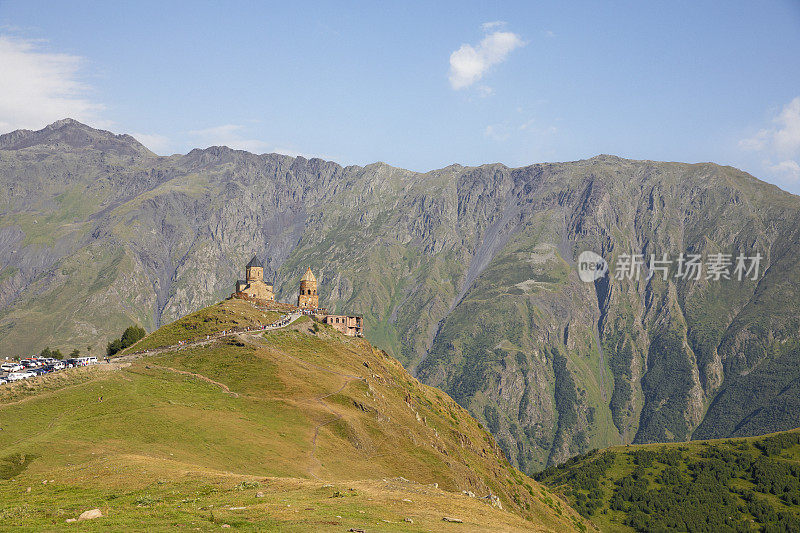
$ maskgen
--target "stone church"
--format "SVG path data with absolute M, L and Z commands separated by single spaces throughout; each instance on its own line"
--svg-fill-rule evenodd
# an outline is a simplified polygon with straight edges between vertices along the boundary
M 243 294 L 250 298 L 275 301 L 273 284 L 264 281 L 263 276 L 263 264 L 254 256 L 246 266 L 246 280 L 237 280 L 235 292 Z
M 309 266 L 301 279 L 296 306 L 275 303 L 278 306 L 284 306 L 281 311 L 285 311 L 287 306 L 291 309 L 314 316 L 319 320 L 331 326 L 346 336 L 363 337 L 363 317 L 355 315 L 329 315 L 327 310 L 319 306 L 318 281 Z M 246 266 L 246 279 L 237 281 L 233 297 L 243 298 L 268 305 L 270 301 L 275 302 L 274 285 L 263 280 L 263 265 L 255 255 Z

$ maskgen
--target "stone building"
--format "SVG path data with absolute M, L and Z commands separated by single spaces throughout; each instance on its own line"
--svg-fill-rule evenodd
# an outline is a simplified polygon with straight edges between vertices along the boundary
M 317 292 L 317 281 L 313 273 L 309 267 L 301 279 L 297 306 L 301 308 L 311 309 L 315 309 L 319 308 L 319 298 Z
M 263 266 L 255 255 L 246 266 L 246 279 L 237 281 L 233 297 L 260 301 L 269 308 L 280 310 L 284 313 L 300 313 L 312 316 L 326 324 L 330 325 L 343 334 L 354 337 L 364 337 L 363 319 L 361 316 L 349 315 L 328 315 L 327 310 L 319 306 L 318 282 L 309 266 L 301 279 L 296 307 L 289 304 L 275 302 L 274 289 L 272 284 L 263 281 Z M 266 304 L 267 300 L 275 303 Z
M 244 295 L 250 298 L 262 300 L 270 300 L 274 301 L 274 292 L 273 285 L 264 281 L 263 276 L 263 264 L 262 264 L 255 255 L 246 266 L 246 280 L 237 280 L 235 293 Z
M 363 336 L 363 320 L 361 316 L 329 315 L 323 317 L 323 322 L 332 326 L 345 335 L 361 337 Z

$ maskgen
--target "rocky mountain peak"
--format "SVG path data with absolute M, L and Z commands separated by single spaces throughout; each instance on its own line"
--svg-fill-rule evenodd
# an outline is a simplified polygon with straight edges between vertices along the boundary
M 94 128 L 71 118 L 63 118 L 37 131 L 21 129 L 0 136 L 0 149 L 5 150 L 43 149 L 49 151 L 95 150 L 120 156 L 153 156 L 154 154 L 132 136 L 127 134 L 118 135 L 108 131 Z

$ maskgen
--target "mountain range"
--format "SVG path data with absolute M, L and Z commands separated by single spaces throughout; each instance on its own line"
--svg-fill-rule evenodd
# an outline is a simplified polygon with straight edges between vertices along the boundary
M 156 156 L 129 135 L 115 135 L 66 118 L 38 131 L 19 130 L 0 137 L 0 355 L 27 355 L 47 347 L 98 353 L 127 326 L 137 322 L 149 331 L 227 296 L 253 253 L 262 258 L 280 300 L 293 301 L 301 274 L 311 265 L 320 281 L 320 302 L 333 311 L 364 315 L 367 338 L 403 363 L 420 381 L 444 390 L 488 427 L 512 464 L 529 473 L 605 445 L 754 435 L 800 427 L 800 283 L 800 199 L 739 170 L 710 163 L 693 164 L 628 160 L 606 155 L 580 161 L 511 168 L 498 164 L 469 167 L 455 165 L 422 174 L 379 163 L 344 167 L 333 162 L 212 147 L 182 155 Z M 618 267 L 633 257 L 666 257 L 702 257 L 706 268 L 697 280 L 658 271 L 619 276 Z M 593 251 L 609 263 L 611 271 L 591 283 L 580 280 L 577 260 L 582 251 Z M 718 254 L 730 261 L 730 279 L 709 277 L 708 261 Z M 734 271 L 737 256 L 760 257 L 759 269 L 739 280 Z

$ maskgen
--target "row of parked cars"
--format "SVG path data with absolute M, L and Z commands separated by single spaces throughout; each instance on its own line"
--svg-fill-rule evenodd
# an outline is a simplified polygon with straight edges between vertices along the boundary
M 82 366 L 86 366 L 98 363 L 97 357 L 88 356 L 61 360 L 50 358 L 39 358 L 35 357 L 14 362 L 6 363 L 0 365 L 0 370 L 8 374 L 4 377 L 0 377 L 0 385 L 10 382 L 22 380 L 68 368 Z

